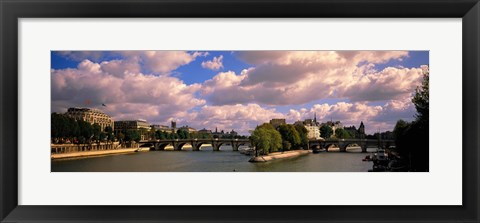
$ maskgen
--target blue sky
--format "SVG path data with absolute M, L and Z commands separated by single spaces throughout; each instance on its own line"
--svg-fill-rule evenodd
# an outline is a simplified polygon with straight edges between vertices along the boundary
M 429 65 L 429 51 L 234 51 L 52 51 L 51 56 L 52 80 L 52 112 L 63 112 L 69 107 L 97 107 L 117 120 L 124 119 L 145 119 L 156 124 L 166 124 L 171 120 L 200 129 L 205 128 L 236 129 L 243 133 L 272 118 L 286 118 L 288 122 L 309 118 L 316 113 L 320 121 L 338 120 L 347 125 L 356 125 L 362 121 L 371 126 L 370 131 L 383 130 L 391 130 L 398 119 L 412 120 L 415 112 L 410 100 L 413 91 L 421 82 L 423 65 Z M 105 103 L 109 107 L 101 107 Z M 92 103 L 85 104 L 87 100 Z

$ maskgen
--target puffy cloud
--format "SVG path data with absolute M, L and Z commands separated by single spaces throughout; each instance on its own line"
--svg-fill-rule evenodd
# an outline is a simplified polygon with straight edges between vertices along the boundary
M 129 71 L 132 72 L 139 72 L 141 67 L 147 72 L 160 75 L 168 74 L 179 67 L 188 64 L 193 61 L 198 57 L 204 57 L 208 55 L 208 52 L 197 52 L 175 51 L 57 51 L 56 53 L 72 60 L 77 61 L 89 60 L 95 62 L 99 62 L 104 61 L 104 63 L 110 63 L 110 66 L 104 66 L 104 69 L 108 69 L 115 75 L 123 75 L 123 72 Z
M 223 61 L 223 55 L 218 56 L 220 57 L 215 57 L 210 61 L 205 61 L 201 63 L 201 65 L 203 68 L 207 68 L 215 71 L 220 69 L 223 68 L 223 64 L 222 59 Z
M 256 103 L 272 105 L 302 104 L 317 100 L 328 98 L 345 98 L 351 101 L 375 101 L 405 98 L 420 82 L 422 74 L 421 69 L 415 69 L 389 67 L 379 71 L 375 70 L 375 63 L 383 63 L 393 60 L 399 60 L 408 56 L 408 52 L 402 51 L 275 51 L 245 51 L 236 53 L 238 57 L 256 66 L 249 69 L 238 75 L 230 73 L 228 80 L 238 80 L 233 84 L 227 84 L 225 78 L 214 78 L 206 82 L 208 86 L 204 93 L 209 93 L 210 102 L 216 105 L 243 103 Z M 219 73 L 219 77 L 225 73 Z
M 109 61 L 102 61 L 100 65 L 102 70 L 106 73 L 113 75 L 113 76 L 122 77 L 126 74 L 131 73 L 139 73 L 141 72 L 141 68 L 139 63 L 135 61 L 129 60 L 113 60 Z
M 238 73 L 231 71 L 220 72 L 212 78 L 200 84 L 187 84 L 170 74 L 179 67 L 190 63 L 198 57 L 206 57 L 209 52 L 156 51 L 91 52 L 64 52 L 64 56 L 77 59 L 83 57 L 92 59 L 80 61 L 77 68 L 51 70 L 52 111 L 63 112 L 69 107 L 76 106 L 99 107 L 116 120 L 144 118 L 153 123 L 166 124 L 171 120 L 177 120 L 180 125 L 187 125 L 197 128 L 213 129 L 217 127 L 227 131 L 233 129 L 245 135 L 256 126 L 273 118 L 286 118 L 289 123 L 313 117 L 315 112 L 319 121 L 339 120 L 346 125 L 357 125 L 363 120 L 369 132 L 392 130 L 397 119 L 413 120 L 415 109 L 411 102 L 411 96 L 416 86 L 421 84 L 422 68 L 387 67 L 381 70 L 376 70 L 376 64 L 407 58 L 409 53 L 402 51 L 245 51 L 233 53 L 253 66 Z M 345 101 L 332 104 L 316 104 L 310 107 L 279 112 L 274 106 L 281 105 L 298 105 L 331 98 Z M 204 62 L 202 66 L 215 70 L 223 68 L 223 55 Z M 84 104 L 86 100 L 92 101 L 89 105 Z M 108 107 L 101 107 L 102 102 Z
M 415 111 L 413 104 L 408 100 L 399 101 L 397 100 L 386 101 L 383 105 L 369 105 L 365 103 L 358 102 L 354 103 L 339 102 L 334 104 L 314 104 L 310 109 L 305 108 L 297 110 L 291 109 L 285 116 L 288 122 L 292 123 L 298 120 L 313 118 L 315 113 L 319 122 L 326 122 L 331 120 L 340 121 L 346 126 L 354 125 L 358 128 L 361 121 L 365 124 L 367 133 L 371 134 L 378 131 L 392 131 L 397 120 L 402 119 L 409 121 L 412 121 L 414 117 Z
M 343 87 L 338 89 L 340 96 L 348 98 L 352 101 L 373 101 L 395 99 L 403 99 L 410 96 L 414 91 L 416 87 L 420 85 L 423 75 L 421 68 L 400 68 L 388 67 L 379 72 L 367 73 L 352 78 L 352 80 Z
M 178 123 L 181 125 L 188 125 L 197 128 L 206 128 L 212 130 L 216 128 L 227 131 L 234 130 L 243 134 L 248 134 L 249 130 L 253 130 L 256 126 L 269 121 L 274 118 L 285 118 L 288 124 L 296 121 L 313 118 L 315 113 L 319 122 L 326 122 L 331 120 L 340 121 L 346 126 L 354 125 L 358 128 L 361 121 L 365 124 L 367 133 L 372 134 L 378 131 L 392 131 L 397 120 L 402 119 L 409 121 L 413 120 L 415 112 L 414 107 L 410 100 L 391 100 L 383 102 L 383 105 L 369 105 L 363 102 L 348 103 L 346 102 L 340 102 L 333 104 L 315 104 L 309 108 L 291 109 L 287 112 L 281 112 L 274 108 L 265 107 L 252 103 L 244 105 L 241 104 L 216 106 L 212 105 L 204 105 L 197 111 L 185 113 L 181 116 L 177 116 Z
M 142 63 L 143 67 L 149 72 L 157 74 L 168 74 L 172 71 L 183 65 L 189 64 L 191 62 L 197 57 L 203 55 L 199 53 L 190 53 L 183 51 L 123 51 L 122 55 L 132 60 L 139 61 L 137 62 Z
M 179 124 L 183 125 L 186 124 L 193 127 L 202 128 L 206 128 L 212 130 L 216 128 L 219 130 L 231 131 L 233 129 L 238 132 L 244 134 L 249 134 L 249 130 L 253 130 L 258 125 L 262 123 L 269 122 L 270 119 L 275 118 L 281 118 L 285 116 L 273 108 L 264 108 L 257 104 L 247 104 L 245 105 L 239 104 L 233 105 L 225 105 L 219 106 L 205 105 L 201 107 L 199 111 L 191 112 L 182 117 L 179 117 Z
M 163 76 L 145 75 L 141 73 L 134 73 L 135 69 L 129 70 L 121 64 L 125 62 L 116 60 L 107 62 L 95 63 L 88 60 L 83 60 L 76 69 L 68 69 L 52 70 L 52 83 L 51 87 L 52 91 L 52 111 L 63 112 L 69 107 L 76 106 L 100 106 L 103 102 L 108 107 L 101 107 L 106 113 L 111 115 L 116 120 L 128 118 L 131 119 L 143 118 L 155 121 L 162 121 L 174 118 L 178 115 L 195 107 L 205 104 L 205 100 L 199 99 L 194 96 L 201 89 L 199 84 L 187 85 L 177 78 L 168 76 Z M 118 75 L 121 71 L 122 65 L 125 69 L 122 75 Z M 84 104 L 87 100 L 92 102 L 88 105 Z

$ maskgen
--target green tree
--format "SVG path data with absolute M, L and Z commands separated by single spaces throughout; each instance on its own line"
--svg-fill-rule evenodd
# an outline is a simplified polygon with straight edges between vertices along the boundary
M 282 146 L 282 140 L 281 136 L 279 132 L 275 130 L 268 130 L 270 135 L 270 148 L 269 152 L 275 152 L 279 150 Z
M 134 141 L 138 143 L 140 141 L 141 137 L 140 133 L 138 132 L 140 131 L 134 130 L 127 130 L 125 136 L 125 140 L 128 141 Z
M 112 141 L 114 140 L 113 129 L 111 126 L 106 126 L 104 130 L 106 134 L 107 139 L 108 141 Z
M 283 140 L 282 145 L 283 150 L 290 150 L 292 146 L 290 142 L 286 141 L 284 141 Z
M 262 128 L 271 130 L 275 130 L 275 128 L 269 123 L 264 123 L 257 127 L 258 128 Z
M 102 142 L 106 140 L 107 140 L 107 134 L 105 132 L 101 132 L 99 135 L 100 142 L 101 140 Z
M 320 128 L 321 137 L 325 138 L 326 139 L 330 138 L 331 137 L 333 133 L 333 129 L 328 125 L 322 125 Z
M 92 133 L 93 135 L 93 139 L 97 140 L 97 141 L 101 139 L 100 136 L 100 135 L 102 131 L 101 132 L 101 128 L 99 124 L 96 123 L 92 125 L 92 129 L 93 129 Z
M 425 122 L 427 123 L 422 123 L 422 125 L 428 125 L 429 115 L 429 72 L 425 72 L 423 76 L 422 85 L 416 88 L 415 93 L 412 99 L 412 101 L 415 106 L 417 112 L 416 117 L 416 121 L 419 122 Z
M 395 140 L 396 148 L 404 150 L 410 147 L 409 143 L 410 143 L 406 137 L 407 133 L 410 129 L 412 124 L 403 120 L 398 120 L 394 128 L 394 130 L 393 132 Z
M 67 120 L 63 115 L 56 113 L 52 113 L 51 116 L 51 136 L 52 138 L 56 138 L 65 137 L 68 133 L 68 124 Z
M 179 139 L 188 139 L 189 137 L 189 133 L 188 131 L 183 129 L 179 129 L 178 131 L 177 129 L 177 134 Z
M 162 139 L 160 140 L 166 139 L 166 133 L 163 131 L 157 130 L 155 133 L 155 138 L 158 139 Z
M 301 139 L 301 143 L 300 143 L 299 147 L 306 149 L 308 144 L 308 130 L 302 125 L 296 125 L 294 126 L 297 131 L 298 132 Z
M 294 126 L 289 124 L 284 124 L 286 125 L 280 125 L 278 130 L 284 142 L 285 141 L 289 143 L 289 144 L 288 148 L 283 147 L 284 150 L 288 150 L 293 146 L 297 148 L 302 146 L 301 145 L 302 141 L 301 140 L 300 135 Z
M 123 141 L 125 138 L 125 134 L 121 133 L 123 132 L 118 132 L 117 136 L 116 136 L 118 140 L 123 142 Z
M 351 136 L 348 131 L 345 130 L 341 128 L 337 128 L 335 131 L 335 136 L 340 139 L 347 139 L 351 138 Z
M 425 172 L 429 171 L 429 72 L 424 73 L 422 84 L 416 90 L 412 98 L 412 102 L 415 106 L 417 112 L 415 117 L 417 118 L 413 122 L 409 123 L 402 120 L 397 121 L 394 131 L 395 142 L 397 151 L 401 154 L 402 157 L 407 157 L 410 167 L 410 171 L 414 171 Z
M 269 141 L 266 139 L 269 137 L 268 130 L 262 128 L 258 128 L 258 126 L 253 132 L 251 135 L 251 139 L 253 142 L 254 143 L 257 154 L 256 155 L 268 154 L 269 145 Z
M 282 145 L 282 140 L 281 136 L 279 132 L 273 128 L 273 126 L 267 123 L 265 123 L 255 129 L 251 136 L 251 138 L 254 143 L 256 147 L 257 152 L 261 154 L 269 154 L 267 153 L 278 151 L 279 147 L 280 149 Z
M 85 139 L 89 141 L 94 135 L 93 134 L 93 128 L 91 124 L 85 121 L 81 120 L 77 120 L 78 125 L 79 129 L 79 135 L 85 138 Z
M 156 132 L 154 128 L 150 128 L 148 132 L 148 135 L 149 139 L 156 139 Z
M 72 139 L 80 136 L 79 127 L 77 121 L 74 119 L 66 116 L 62 114 L 55 113 L 51 113 L 51 138 L 54 139 L 64 138 L 65 139 Z

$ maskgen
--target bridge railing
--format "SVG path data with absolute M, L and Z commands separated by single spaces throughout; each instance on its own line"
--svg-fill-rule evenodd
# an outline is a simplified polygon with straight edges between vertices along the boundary
M 156 143 L 165 142 L 190 142 L 194 141 L 201 142 L 211 142 L 215 141 L 222 142 L 248 142 L 251 140 L 247 139 L 165 139 L 161 140 L 140 140 L 139 143 L 151 143 L 158 142 Z

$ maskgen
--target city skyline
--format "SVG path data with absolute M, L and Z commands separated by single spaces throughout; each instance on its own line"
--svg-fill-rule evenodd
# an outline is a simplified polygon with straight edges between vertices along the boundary
M 340 121 L 346 126 L 354 125 L 358 127 L 361 121 L 365 123 L 366 133 L 371 134 L 378 131 L 391 131 L 399 118 L 409 121 L 414 119 L 415 109 L 410 100 L 415 88 L 421 84 L 422 76 L 422 65 L 428 65 L 428 51 L 72 51 L 51 51 L 52 97 L 51 112 L 64 112 L 70 107 L 88 107 L 100 109 L 115 120 L 144 119 L 153 124 L 167 125 L 173 120 L 181 126 L 186 125 L 198 128 L 234 130 L 245 135 L 257 125 L 275 118 L 285 118 L 288 123 L 311 118 L 316 112 L 319 122 Z

